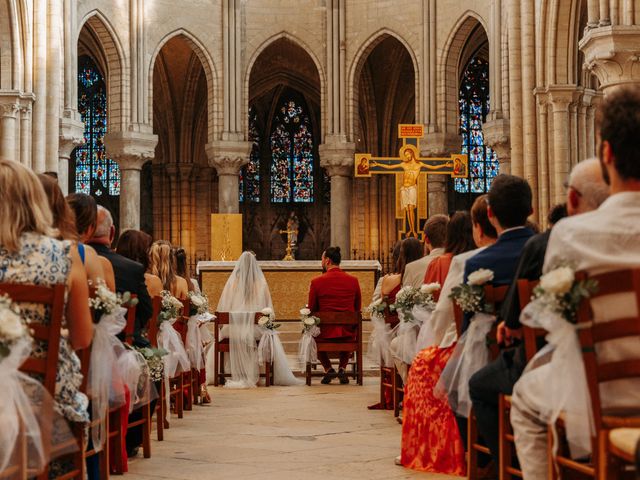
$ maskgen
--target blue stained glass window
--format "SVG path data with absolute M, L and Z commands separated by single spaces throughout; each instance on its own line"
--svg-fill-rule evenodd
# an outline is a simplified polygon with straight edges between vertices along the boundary
M 469 155 L 469 179 L 455 179 L 455 191 L 461 193 L 481 194 L 488 191 L 493 180 L 499 174 L 499 165 L 496 153 L 484 143 L 482 127 L 488 113 L 490 104 L 489 91 L 489 65 L 487 61 L 475 56 L 468 63 L 464 73 L 461 85 L 459 101 L 460 115 L 460 130 L 462 137 L 462 152 Z
M 93 60 L 89 57 L 84 56 L 79 59 L 78 78 L 78 109 L 85 126 L 84 135 L 85 143 L 74 150 L 75 166 L 75 192 L 100 196 L 104 194 L 117 197 L 120 193 L 121 173 L 117 163 L 107 157 L 104 145 L 104 137 L 107 131 L 107 108 L 106 85 L 103 77 Z
M 308 115 L 300 104 L 291 98 L 282 103 L 274 119 L 270 140 L 271 154 L 271 166 L 270 191 L 271 201 L 275 203 L 312 203 L 314 199 L 314 175 L 313 136 L 311 131 L 310 120 Z
M 257 115 L 254 108 L 250 106 L 249 115 L 249 125 L 248 140 L 253 144 L 250 156 L 249 163 L 241 169 L 240 176 L 240 202 L 246 201 L 260 203 L 260 136 L 258 126 Z

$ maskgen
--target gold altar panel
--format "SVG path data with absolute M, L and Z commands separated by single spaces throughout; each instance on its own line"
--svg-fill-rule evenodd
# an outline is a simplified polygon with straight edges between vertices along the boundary
M 299 310 L 306 305 L 308 298 L 309 285 L 312 279 L 320 275 L 320 271 L 314 270 L 276 270 L 263 272 L 269 286 L 276 315 L 278 320 L 299 320 Z M 212 309 L 216 308 L 222 291 L 231 271 L 202 271 L 202 287 L 204 292 L 208 297 Z M 375 272 L 362 270 L 352 271 L 346 271 L 358 278 L 360 284 L 364 308 L 370 303 L 376 283 Z
M 237 260 L 242 253 L 242 214 L 211 214 L 211 259 L 216 260 L 228 261 Z

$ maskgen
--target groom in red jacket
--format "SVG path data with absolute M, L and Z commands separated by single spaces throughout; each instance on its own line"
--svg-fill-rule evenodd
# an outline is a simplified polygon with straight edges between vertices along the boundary
M 339 247 L 328 247 L 322 255 L 322 264 L 323 274 L 313 279 L 310 285 L 308 308 L 313 312 L 359 312 L 361 308 L 361 293 L 359 283 L 357 278 L 342 271 L 339 266 L 341 262 L 341 253 Z M 337 373 L 333 368 L 327 352 L 318 352 L 318 358 L 325 370 L 326 374 L 322 380 L 321 384 L 329 384 L 334 378 L 338 377 L 341 384 L 349 384 L 345 370 L 352 352 L 347 351 L 339 353 L 339 369 Z M 321 332 L 317 339 L 327 342 L 348 342 L 355 341 L 356 335 L 355 328 L 335 325 L 323 326 L 321 323 L 320 328 Z

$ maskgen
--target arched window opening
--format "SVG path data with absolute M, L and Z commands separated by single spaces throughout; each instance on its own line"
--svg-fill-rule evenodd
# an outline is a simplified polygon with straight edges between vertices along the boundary
M 250 155 L 249 163 L 241 169 L 240 176 L 240 202 L 249 201 L 247 202 L 259 203 L 261 198 L 260 183 L 260 136 L 257 115 L 255 109 L 252 105 L 249 110 L 249 126 L 248 139 L 252 144 L 252 149 Z

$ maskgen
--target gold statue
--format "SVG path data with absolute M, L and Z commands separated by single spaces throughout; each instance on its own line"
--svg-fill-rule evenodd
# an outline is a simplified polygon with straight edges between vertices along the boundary
M 283 260 L 286 261 L 291 261 L 295 260 L 294 251 L 297 247 L 297 240 L 299 224 L 297 217 L 292 211 L 287 222 L 287 230 L 279 230 L 279 234 L 287 234 L 287 241 L 286 254 Z

